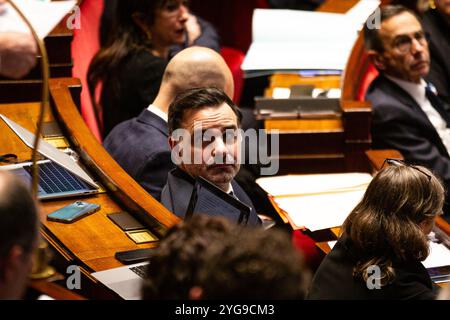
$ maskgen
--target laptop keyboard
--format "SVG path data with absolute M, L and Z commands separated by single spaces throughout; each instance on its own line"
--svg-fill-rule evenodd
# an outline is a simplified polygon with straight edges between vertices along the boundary
M 85 189 L 90 189 L 85 183 L 72 174 L 62 167 L 52 162 L 39 164 L 39 185 L 46 193 L 53 194 L 51 193 L 67 192 Z M 31 174 L 31 166 L 26 168 Z
M 140 277 L 142 278 L 146 278 L 146 271 L 147 265 L 139 265 L 141 266 L 130 267 L 129 269 L 135 273 Z

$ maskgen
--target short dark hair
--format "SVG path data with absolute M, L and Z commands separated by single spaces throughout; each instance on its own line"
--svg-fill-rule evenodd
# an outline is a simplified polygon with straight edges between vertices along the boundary
M 170 229 L 152 255 L 147 270 L 147 278 L 144 282 L 142 290 L 143 299 L 189 299 L 189 291 L 196 282 L 198 270 L 205 264 L 204 253 L 210 244 L 220 240 L 224 235 L 232 231 L 234 227 L 228 220 L 222 217 L 214 217 L 202 215 L 195 215 L 191 219 L 182 221 Z
M 224 103 L 226 103 L 233 111 L 237 115 L 238 125 L 241 122 L 242 116 L 238 108 L 223 90 L 211 87 L 209 88 L 196 88 L 187 90 L 178 95 L 170 105 L 168 115 L 168 122 L 169 134 L 170 134 L 177 129 L 181 128 L 185 112 L 188 110 L 200 109 L 206 107 L 218 107 Z
M 305 297 L 310 278 L 310 272 L 305 266 L 302 256 L 293 245 L 288 235 L 279 230 L 265 230 L 257 228 L 236 229 L 234 233 L 225 237 L 222 241 L 212 243 L 205 254 L 206 263 L 199 273 L 199 281 L 198 286 L 202 288 L 203 299 L 237 299 L 241 300 L 256 299 L 260 300 L 301 299 Z
M 383 44 L 379 35 L 379 28 L 375 27 L 369 28 L 370 22 L 372 18 L 373 20 L 373 15 L 377 13 L 376 10 L 366 21 L 363 28 L 364 42 L 366 50 L 374 50 L 378 52 L 383 52 L 384 48 Z M 405 12 L 409 12 L 411 14 L 416 17 L 419 22 L 421 21 L 415 12 L 402 5 L 388 5 L 380 8 L 380 24 L 384 21 L 392 17 L 396 16 Z
M 33 199 L 27 186 L 15 176 L 0 172 L 0 181 L 4 181 L 0 187 L 0 260 L 6 257 L 13 246 L 18 245 L 22 248 L 24 252 L 28 253 L 32 250 L 34 241 L 36 239 L 38 230 L 38 215 L 35 201 Z

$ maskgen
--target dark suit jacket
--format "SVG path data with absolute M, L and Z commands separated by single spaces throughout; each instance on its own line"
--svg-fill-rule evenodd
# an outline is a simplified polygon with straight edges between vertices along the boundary
M 429 46 L 431 58 L 431 68 L 427 80 L 431 82 L 437 89 L 439 96 L 450 105 L 450 27 L 437 10 L 428 10 L 423 17 L 423 24 L 424 30 L 430 34 L 430 39 Z
M 372 130 L 372 139 L 373 147 L 377 149 L 398 149 L 407 160 L 414 163 L 423 165 L 431 169 L 442 178 L 446 185 L 450 187 L 450 160 L 449 155 L 439 135 L 421 108 L 411 96 L 396 84 L 385 77 L 381 75 L 370 85 L 366 97 L 373 105 Z M 450 118 L 444 110 L 436 109 L 447 123 L 450 127 Z
M 177 168 L 168 173 L 167 183 L 161 193 L 161 203 L 170 211 L 183 219 L 186 214 L 195 183 L 194 179 L 189 176 L 180 169 Z M 251 200 L 238 184 L 234 180 L 231 182 L 235 196 L 242 202 L 246 204 L 252 208 L 248 221 L 248 225 L 260 225 L 261 223 Z
M 108 135 L 103 144 L 105 148 L 111 155 L 123 168 L 128 173 L 145 189 L 156 199 L 159 200 L 161 191 L 167 180 L 167 175 L 169 171 L 175 167 L 171 159 L 171 154 L 168 142 L 168 132 L 167 123 L 161 118 L 149 111 L 145 109 L 138 117 L 124 122 L 115 127 L 113 131 Z
M 427 271 L 419 261 L 394 265 L 396 276 L 392 283 L 379 289 L 369 290 L 366 284 L 363 280 L 358 280 L 353 278 L 353 269 L 357 262 L 357 258 L 356 253 L 351 241 L 344 236 L 336 244 L 332 250 L 325 258 L 319 267 L 313 279 L 311 287 L 308 295 L 308 299 L 322 300 L 351 300 L 362 299 L 366 300 L 379 299 L 393 299 L 397 300 L 418 299 L 434 299 L 433 286 Z

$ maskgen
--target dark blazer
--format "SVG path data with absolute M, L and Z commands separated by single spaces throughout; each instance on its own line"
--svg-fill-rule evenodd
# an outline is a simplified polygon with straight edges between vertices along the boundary
M 372 140 L 373 148 L 378 149 L 398 149 L 407 160 L 414 163 L 423 165 L 433 170 L 436 174 L 440 176 L 447 186 L 450 186 L 450 160 L 449 155 L 439 135 L 423 111 L 413 98 L 405 91 L 396 84 L 380 74 L 369 87 L 366 97 L 373 105 L 372 129 Z M 436 109 L 447 123 L 448 128 L 450 125 L 450 118 L 444 110 Z
M 431 65 L 430 72 L 427 78 L 437 89 L 439 96 L 450 105 L 450 26 L 444 19 L 437 10 L 428 10 L 423 17 L 423 29 L 428 32 L 430 36 L 429 46 L 431 59 Z
M 351 241 L 343 237 L 339 240 L 331 251 L 324 259 L 318 269 L 313 279 L 307 298 L 317 300 L 353 300 L 362 299 L 366 300 L 381 299 L 391 299 L 400 300 L 419 299 L 423 300 L 436 298 L 433 292 L 433 285 L 426 269 L 419 261 L 415 261 L 398 265 L 394 265 L 396 276 L 392 283 L 379 289 L 372 289 L 371 291 L 363 280 L 358 280 L 353 278 L 353 269 L 357 262 L 357 258 L 354 247 Z
M 113 131 L 108 135 L 103 144 L 105 148 L 120 165 L 129 174 L 145 189 L 156 199 L 159 200 L 161 191 L 166 183 L 168 172 L 175 167 L 171 159 L 171 154 L 168 142 L 168 130 L 167 123 L 162 119 L 153 113 L 145 109 L 138 117 L 124 122 L 115 127 Z
M 194 179 L 189 176 L 179 168 L 177 168 L 168 173 L 167 183 L 161 193 L 161 203 L 170 211 L 183 219 L 186 214 L 195 183 Z M 260 225 L 261 223 L 251 200 L 235 180 L 231 182 L 235 196 L 242 202 L 246 204 L 252 208 L 248 221 L 248 225 Z

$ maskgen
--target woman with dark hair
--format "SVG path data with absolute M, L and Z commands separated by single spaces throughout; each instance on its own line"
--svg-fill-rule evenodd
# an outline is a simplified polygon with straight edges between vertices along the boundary
M 441 182 L 426 168 L 419 166 L 411 166 L 397 160 L 390 160 L 391 166 L 379 172 L 370 184 L 363 198 L 346 219 L 342 228 L 342 235 L 334 247 L 321 264 L 314 277 L 308 298 L 313 299 L 434 299 L 433 286 L 426 269 L 421 263 L 429 254 L 428 236 L 433 227 L 435 217 L 442 213 L 445 192 Z
M 98 118 L 103 120 L 103 135 L 106 136 L 114 126 L 123 121 L 138 115 L 156 97 L 167 62 L 170 46 L 177 44 L 183 44 L 185 40 L 186 22 L 188 18 L 187 0 L 119 0 L 117 7 L 112 32 L 114 36 L 109 36 L 106 44 L 94 57 L 88 70 L 88 84 L 91 96 L 95 98 L 95 90 L 100 83 L 102 87 L 99 106 L 92 98 Z

